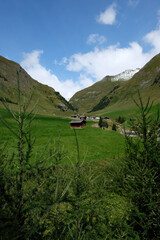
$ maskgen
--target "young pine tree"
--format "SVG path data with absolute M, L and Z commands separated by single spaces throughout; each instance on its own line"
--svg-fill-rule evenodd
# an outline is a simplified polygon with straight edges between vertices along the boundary
M 137 138 L 132 138 L 126 135 L 126 148 L 125 167 L 125 171 L 124 186 L 126 193 L 133 205 L 133 208 L 131 213 L 130 224 L 132 224 L 134 231 L 138 233 L 140 239 L 151 239 L 153 240 L 160 239 L 160 233 L 159 229 L 160 223 L 160 142 L 158 139 L 159 112 L 157 112 L 156 120 L 150 115 L 150 111 L 152 107 L 149 97 L 146 106 L 142 101 L 140 94 L 139 95 L 139 102 L 135 102 L 140 111 L 140 116 L 138 117 L 136 122 L 132 123 L 131 128 L 136 134 Z
M 51 206 L 61 200 L 62 201 L 67 191 L 69 185 L 63 183 L 62 187 L 59 186 L 60 178 L 58 174 L 57 167 L 58 164 L 61 160 L 64 154 L 63 149 L 59 146 L 62 144 L 58 143 L 50 152 L 47 157 L 46 151 L 49 141 L 44 147 L 43 151 L 36 155 L 32 162 L 32 151 L 35 140 L 31 134 L 31 124 L 34 117 L 33 111 L 35 107 L 34 105 L 30 112 L 28 109 L 32 98 L 32 94 L 26 103 L 23 101 L 20 86 L 20 78 L 19 80 L 20 71 L 17 72 L 18 107 L 18 111 L 12 111 L 5 98 L 3 99 L 3 103 L 8 113 L 15 122 L 11 125 L 9 121 L 1 116 L 0 120 L 6 127 L 14 137 L 14 143 L 16 143 L 12 153 L 8 157 L 2 153 L 7 151 L 8 144 L 6 145 L 6 149 L 0 152 L 0 194 L 1 192 L 0 208 L 1 212 L 0 217 L 0 238 L 8 240 L 13 239 L 19 240 L 24 239 L 43 239 L 43 233 L 47 229 L 41 222 L 44 220 L 46 213 Z

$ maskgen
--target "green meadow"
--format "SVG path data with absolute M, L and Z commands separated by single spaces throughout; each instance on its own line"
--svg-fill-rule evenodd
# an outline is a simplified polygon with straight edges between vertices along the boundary
M 134 103 L 134 107 L 132 107 L 129 109 L 124 110 L 120 109 L 119 111 L 119 109 L 108 111 L 104 111 L 106 112 L 101 111 L 99 114 L 104 117 L 105 116 L 107 116 L 114 119 L 118 118 L 120 116 L 124 116 L 127 121 L 131 118 L 136 118 L 139 114 L 140 116 L 140 111 L 136 106 Z M 160 110 L 160 104 L 155 104 L 157 105 L 153 105 L 150 111 L 150 112 L 154 118 L 155 117 L 157 116 L 157 112 L 159 108 Z
M 70 128 L 70 123 L 71 119 L 67 118 L 44 116 L 40 115 L 36 115 L 32 123 L 32 128 L 31 133 L 34 138 L 35 136 L 35 142 L 33 150 L 32 158 L 39 155 L 46 149 L 46 153 L 48 149 L 54 150 L 60 143 L 60 147 L 64 154 L 63 163 L 75 162 L 77 158 L 77 148 L 75 135 L 74 130 Z M 80 161 L 94 161 L 107 159 L 118 158 L 124 154 L 124 145 L 125 141 L 124 136 L 115 131 L 109 130 L 104 130 L 91 126 L 95 123 L 91 121 L 87 121 L 86 127 L 82 129 L 76 129 L 76 132 L 78 140 L 80 155 Z M 16 141 L 14 135 L 10 133 L 8 129 L 0 123 L 0 129 L 1 143 L 5 142 L 9 145 L 10 152 L 13 152 L 15 147 Z M 18 127 L 13 119 L 9 115 L 6 110 L 0 110 L 0 113 L 3 119 L 5 119 L 9 122 L 11 127 L 16 131 L 18 131 Z

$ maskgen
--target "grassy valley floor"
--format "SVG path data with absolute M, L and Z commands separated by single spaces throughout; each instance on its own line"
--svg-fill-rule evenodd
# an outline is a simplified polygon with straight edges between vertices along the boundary
M 73 129 L 71 129 L 69 123 L 72 119 L 65 118 L 44 116 L 40 115 L 36 115 L 33 121 L 32 126 L 32 134 L 36 139 L 33 152 L 33 155 L 40 155 L 45 148 L 49 148 L 54 150 L 58 143 L 60 144 L 61 150 L 65 153 L 64 156 L 63 163 L 75 162 L 77 157 L 77 149 L 75 135 Z M 114 131 L 110 130 L 104 130 L 97 128 L 92 127 L 94 122 L 90 121 L 87 121 L 87 125 L 85 128 L 76 130 L 77 135 L 78 139 L 80 152 L 80 156 L 81 160 L 90 161 L 101 160 L 106 159 L 117 158 L 124 155 L 124 144 L 125 140 L 124 136 Z M 6 127 L 1 124 L 0 129 L 1 143 L 7 141 L 11 153 L 15 145 L 15 138 L 9 131 Z M 7 119 L 15 131 L 18 131 L 18 129 L 14 122 L 5 110 L 0 110 L 0 113 L 3 119 Z

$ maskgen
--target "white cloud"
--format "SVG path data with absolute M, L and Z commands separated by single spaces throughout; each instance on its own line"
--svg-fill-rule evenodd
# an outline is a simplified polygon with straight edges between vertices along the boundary
M 24 54 L 24 59 L 21 63 L 22 67 L 27 71 L 30 76 L 38 81 L 43 84 L 50 86 L 61 93 L 61 95 L 68 99 L 77 91 L 81 89 L 81 87 L 75 83 L 70 79 L 69 79 L 65 81 L 60 81 L 55 74 L 52 73 L 50 69 L 47 69 L 40 64 L 40 55 L 44 52 L 35 50 L 30 53 Z
M 151 50 L 147 52 L 143 52 L 143 47 L 137 42 L 132 42 L 127 46 L 129 47 L 121 48 L 119 44 L 107 47 L 102 49 L 96 48 L 92 51 L 85 53 L 80 53 L 72 55 L 67 66 L 67 70 L 72 71 L 79 72 L 84 74 L 89 77 L 95 81 L 102 79 L 105 75 L 115 75 L 120 73 L 128 69 L 134 69 L 143 67 L 152 57 L 160 52 L 160 29 L 158 30 L 154 30 L 149 33 L 144 37 L 144 41 L 151 46 Z
M 112 5 L 107 8 L 104 12 L 100 13 L 100 14 L 96 19 L 99 23 L 103 24 L 107 24 L 111 25 L 115 23 L 116 21 L 116 16 L 117 12 L 116 9 L 116 5 L 114 2 Z
M 96 48 L 92 51 L 85 53 L 79 53 L 72 55 L 69 59 L 63 58 L 61 62 L 66 65 L 66 70 L 72 72 L 76 72 L 80 75 L 77 80 L 68 79 L 64 81 L 60 81 L 56 75 L 49 69 L 46 68 L 40 64 L 40 57 L 43 53 L 42 49 L 41 51 L 36 50 L 30 53 L 24 54 L 24 59 L 21 63 L 22 67 L 35 79 L 42 83 L 50 86 L 61 93 L 61 95 L 68 99 L 76 92 L 91 85 L 97 81 L 100 80 L 107 75 L 115 75 L 120 73 L 128 69 L 134 69 L 143 67 L 152 57 L 160 52 L 160 29 L 152 31 L 145 35 L 143 39 L 151 48 L 148 52 L 144 52 L 142 46 L 137 42 L 132 42 L 125 48 L 120 46 L 120 44 L 109 46 L 105 48 Z
M 145 41 L 151 45 L 152 47 L 151 52 L 149 52 L 153 55 L 154 55 L 160 52 L 160 29 L 152 31 L 151 32 L 147 34 L 144 38 L 144 42 Z
M 96 44 L 97 43 L 101 45 L 102 44 L 105 42 L 106 42 L 106 38 L 104 36 L 97 34 L 90 34 L 87 40 L 87 43 L 90 44 Z
M 143 66 L 149 58 L 148 55 L 143 53 L 143 49 L 142 48 L 138 43 L 134 42 L 131 42 L 127 48 L 121 48 L 118 44 L 101 50 L 97 48 L 94 49 L 94 51 L 89 52 L 85 54 L 75 54 L 70 58 L 70 62 L 67 66 L 68 71 L 82 72 L 95 79 L 96 81 L 102 79 L 104 76 L 109 75 L 115 75 L 127 69 L 134 69 Z
M 82 88 L 86 88 L 94 84 L 94 81 L 90 78 L 86 76 L 88 75 L 84 74 L 80 74 L 79 80 Z
M 24 67 L 28 69 L 32 69 L 33 65 L 35 68 L 35 65 L 38 69 L 39 65 L 39 58 L 42 53 L 43 55 L 43 51 L 41 50 L 34 50 L 31 54 L 29 53 L 23 53 L 24 60 L 20 63 L 24 66 L 22 67 Z
M 24 58 L 22 62 L 21 61 L 21 66 L 25 69 L 32 78 L 40 82 L 41 83 L 52 87 L 68 100 L 69 99 L 73 96 L 73 94 L 82 89 L 87 87 L 92 84 L 94 82 L 85 76 L 81 75 L 80 76 L 78 83 L 73 81 L 72 79 L 68 79 L 64 81 L 60 81 L 55 74 L 52 73 L 50 69 L 47 69 L 40 64 L 40 57 L 43 52 L 42 50 L 35 50 L 30 53 L 24 53 L 23 58 Z

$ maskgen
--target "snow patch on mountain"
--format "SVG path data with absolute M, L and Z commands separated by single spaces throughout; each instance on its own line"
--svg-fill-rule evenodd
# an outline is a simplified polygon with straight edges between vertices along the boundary
M 114 81 L 123 80 L 121 81 L 126 81 L 132 78 L 134 74 L 138 72 L 140 69 L 141 68 L 137 68 L 134 70 L 127 70 L 121 73 L 114 76 L 113 76 L 111 80 Z

